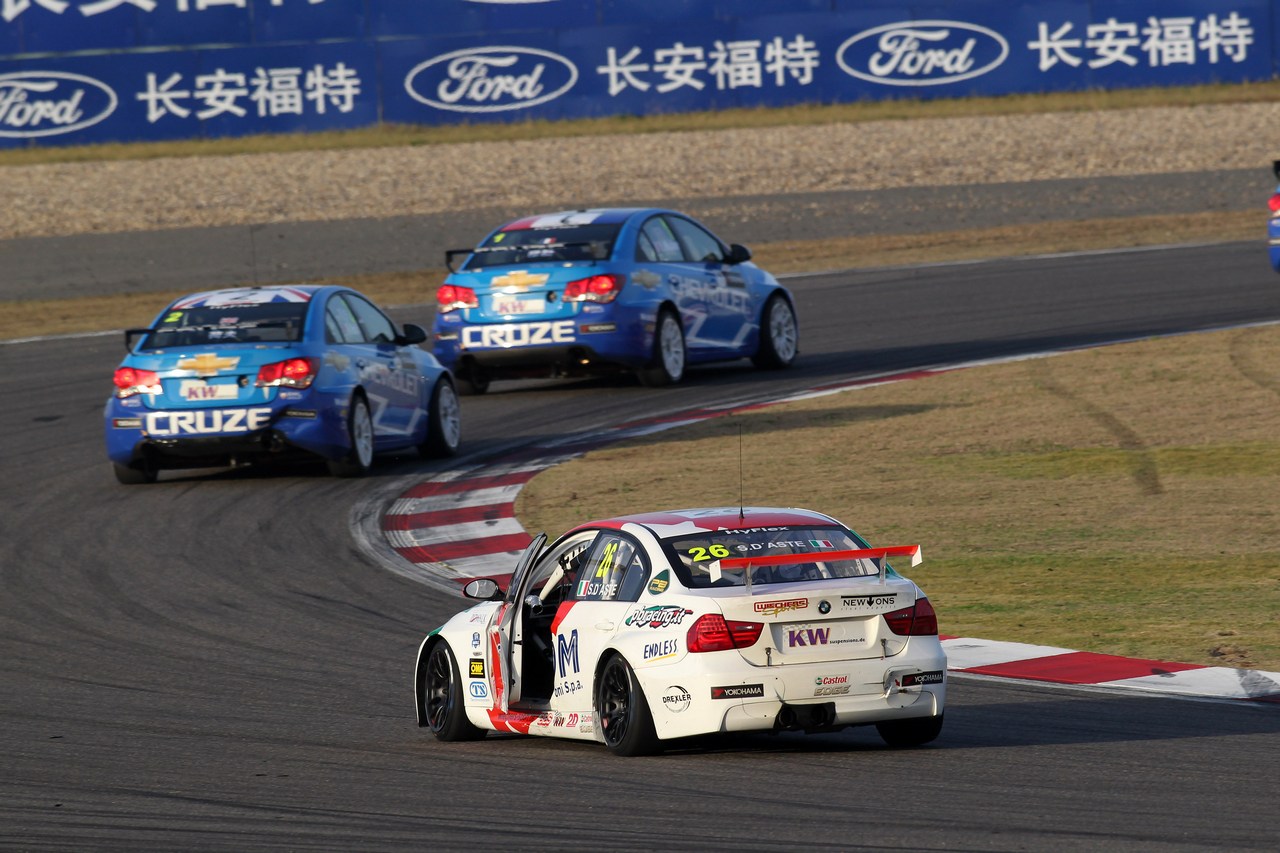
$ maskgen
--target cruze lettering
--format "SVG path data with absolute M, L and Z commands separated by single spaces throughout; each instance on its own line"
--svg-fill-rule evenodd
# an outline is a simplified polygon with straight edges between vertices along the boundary
M 152 436 L 194 435 L 256 431 L 269 426 L 272 414 L 271 408 L 253 408 L 255 409 L 203 410 L 180 412 L 150 412 L 145 417 L 145 431 Z
M 464 329 L 462 337 L 464 347 L 475 348 L 508 348 L 512 347 L 569 343 L 575 340 L 573 320 L 483 326 L 471 326 Z

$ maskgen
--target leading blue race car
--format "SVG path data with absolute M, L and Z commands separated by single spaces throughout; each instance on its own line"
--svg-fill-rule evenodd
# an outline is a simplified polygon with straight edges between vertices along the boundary
M 445 257 L 451 273 L 438 291 L 433 350 L 438 359 L 459 377 L 463 390 L 484 394 L 492 379 L 583 375 L 621 370 L 634 371 L 643 384 L 656 387 L 681 381 L 686 365 L 748 357 L 760 368 L 789 367 L 798 353 L 798 325 L 792 296 L 773 276 L 751 263 L 751 252 L 740 244 L 727 245 L 691 217 L 664 209 L 591 209 L 530 216 L 502 225 L 473 249 L 450 250 Z
M 115 389 L 105 408 L 105 443 L 118 480 L 125 484 L 154 483 L 160 469 L 226 466 L 291 456 L 321 457 L 335 476 L 352 477 L 367 474 L 376 451 L 416 448 L 425 456 L 454 455 L 460 442 L 460 409 L 450 372 L 418 345 L 428 338 L 424 329 L 408 323 L 401 332 L 368 298 L 345 287 L 299 285 L 225 289 L 194 294 L 174 301 L 158 315 L 150 328 L 125 331 L 128 355 L 113 376 Z

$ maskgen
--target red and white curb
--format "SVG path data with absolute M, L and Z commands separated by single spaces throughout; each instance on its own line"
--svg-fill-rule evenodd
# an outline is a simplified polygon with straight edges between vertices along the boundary
M 1057 684 L 1140 691 L 1156 694 L 1194 698 L 1230 699 L 1280 703 L 1280 673 L 1131 658 L 1047 646 L 966 638 L 944 637 L 943 645 L 948 657 L 948 671 L 959 674 L 1028 680 Z
M 928 377 L 964 368 L 1048 356 L 1058 352 L 997 359 L 880 375 L 828 385 L 778 399 L 694 411 L 628 423 L 613 428 L 521 448 L 499 458 L 448 472 L 410 487 L 392 501 L 381 518 L 381 533 L 390 547 L 408 566 L 396 570 L 432 585 L 457 588 L 473 577 L 507 577 L 531 538 L 514 515 L 514 503 L 522 487 L 541 471 L 617 441 L 739 412 L 866 387 Z M 1046 646 L 944 636 L 949 671 L 957 675 L 1025 680 L 1043 683 L 1136 691 L 1176 697 L 1280 703 L 1280 673 L 1129 658 Z

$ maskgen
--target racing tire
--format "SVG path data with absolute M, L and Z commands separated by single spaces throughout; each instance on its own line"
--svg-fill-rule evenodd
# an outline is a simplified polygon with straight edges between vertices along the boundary
M 664 309 L 659 313 L 654 333 L 654 349 L 651 366 L 639 369 L 637 373 L 640 382 L 647 387 L 660 387 L 679 383 L 683 378 L 687 356 L 685 339 L 679 319 L 674 312 Z
M 461 439 L 461 412 L 456 391 L 447 377 L 441 377 L 433 388 L 428 406 L 428 431 L 425 439 L 419 447 L 420 454 L 427 458 L 444 458 L 454 456 L 457 452 Z
M 944 714 L 930 717 L 876 722 L 875 726 L 880 736 L 890 747 L 901 748 L 917 747 L 930 742 L 939 736 L 943 726 Z
M 353 397 L 348 413 L 348 438 L 350 449 L 344 457 L 338 460 L 326 460 L 330 475 L 341 478 L 354 478 L 366 476 L 372 468 L 374 437 L 372 420 L 368 404 L 363 395 L 358 394 Z
M 752 357 L 752 361 L 755 366 L 762 369 L 781 369 L 790 366 L 798 352 L 798 327 L 793 308 L 783 296 L 775 294 L 767 302 L 762 313 L 760 328 L 760 338 L 757 352 Z
M 116 479 L 121 485 L 139 485 L 155 483 L 158 476 L 158 471 L 155 465 L 149 460 L 144 458 L 136 466 L 128 466 L 113 462 L 113 467 Z
M 661 750 L 648 703 L 631 667 L 621 656 L 615 654 L 607 661 L 597 680 L 595 708 L 597 718 L 606 747 L 615 755 L 628 757 L 654 754 Z
M 461 678 L 457 664 L 447 642 L 439 641 L 431 648 L 423 674 L 423 692 L 424 716 L 427 726 L 438 739 L 445 742 L 475 740 L 485 737 L 485 731 L 471 723 L 466 714 L 463 703 Z
M 488 392 L 491 380 L 488 375 L 483 369 L 474 366 L 459 375 L 460 384 L 459 389 L 463 394 L 470 396 L 481 396 Z

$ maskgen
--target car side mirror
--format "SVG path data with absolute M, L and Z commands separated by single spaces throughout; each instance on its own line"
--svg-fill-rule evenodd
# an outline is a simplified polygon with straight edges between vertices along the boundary
M 750 250 L 745 246 L 735 243 L 730 246 L 729 253 L 725 261 L 732 265 L 740 264 L 751 260 L 752 254 Z
M 403 346 L 420 344 L 427 340 L 427 332 L 420 325 L 409 323 L 405 323 L 403 334 L 399 336 L 396 342 L 399 345 Z
M 505 594 L 492 578 L 480 578 L 468 582 L 463 589 L 463 595 L 468 598 L 485 601 L 501 600 Z

